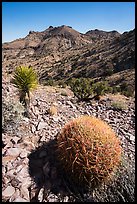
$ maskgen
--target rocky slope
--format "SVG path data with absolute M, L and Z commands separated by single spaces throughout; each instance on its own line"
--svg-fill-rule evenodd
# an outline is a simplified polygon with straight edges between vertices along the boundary
M 83 102 L 78 102 L 71 91 L 67 88 L 65 89 L 43 86 L 39 86 L 37 90 L 33 92 L 29 114 L 29 118 L 24 116 L 16 121 L 15 119 L 22 110 L 16 106 L 15 117 L 12 116 L 3 130 L 2 137 L 2 198 L 3 202 L 76 202 L 78 201 L 87 202 L 91 201 L 96 202 L 134 202 L 135 200 L 134 196 L 135 180 L 135 102 L 133 98 L 128 98 L 118 95 L 116 101 L 121 98 L 126 105 L 120 110 L 113 106 L 114 95 L 106 95 L 99 102 L 93 101 L 87 103 Z M 56 136 L 66 122 L 72 119 L 84 114 L 96 116 L 106 121 L 114 130 L 120 139 L 123 150 L 123 163 L 114 179 L 108 185 L 104 185 L 99 189 L 97 189 L 90 193 L 81 195 L 80 193 L 76 191 L 77 188 L 71 184 L 69 184 L 58 166 L 58 162 L 56 156 L 56 150 L 55 146 L 56 142 Z M 3 80 L 2 86 L 3 90 L 3 101 L 11 106 L 14 101 L 15 105 L 18 101 L 18 92 L 9 81 Z M 51 111 L 51 106 L 55 105 L 56 111 Z M 12 117 L 15 121 L 15 123 L 12 123 Z M 11 108 L 7 109 L 10 113 Z
M 20 65 L 32 65 L 37 71 L 39 76 L 40 82 L 44 82 L 46 79 L 53 78 L 53 79 L 66 81 L 68 79 L 72 77 L 88 77 L 95 78 L 102 77 L 109 80 L 109 75 L 111 75 L 111 83 L 118 85 L 122 81 L 127 80 L 131 85 L 134 90 L 135 72 L 135 29 L 131 31 L 121 34 L 116 31 L 112 31 L 108 32 L 95 29 L 96 30 L 91 30 L 84 34 L 80 33 L 72 28 L 68 26 L 62 25 L 64 26 L 54 27 L 50 26 L 49 28 L 42 32 L 38 32 L 30 31 L 28 35 L 24 38 L 13 41 L 2 45 L 2 50 L 3 60 L 2 64 L 3 68 L 3 72 L 12 73 L 15 68 Z M 121 77 L 119 81 L 115 81 L 115 76 L 113 79 L 113 74 L 117 73 L 120 75 L 121 71 L 126 71 L 125 78 Z M 132 77 L 129 78 L 130 73 L 132 73 Z

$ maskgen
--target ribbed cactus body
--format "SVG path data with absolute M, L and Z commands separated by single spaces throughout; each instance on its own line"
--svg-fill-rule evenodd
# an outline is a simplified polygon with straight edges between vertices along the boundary
M 116 168 L 119 164 L 121 159 L 121 149 L 120 142 L 114 131 L 113 131 L 109 125 L 100 119 L 94 117 L 86 116 L 82 116 L 72 120 L 64 126 L 57 139 L 58 149 L 58 156 L 62 165 L 62 166 L 65 171 L 73 181 L 77 184 L 86 185 L 86 186 L 90 185 L 95 188 L 96 186 L 109 178 L 112 172 L 114 172 Z

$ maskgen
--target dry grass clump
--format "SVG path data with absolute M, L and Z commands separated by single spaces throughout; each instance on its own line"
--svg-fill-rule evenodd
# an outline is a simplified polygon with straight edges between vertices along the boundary
M 56 103 L 52 103 L 49 109 L 48 108 L 48 112 L 51 116 L 56 115 L 57 115 L 58 109 L 57 108 L 57 104 Z

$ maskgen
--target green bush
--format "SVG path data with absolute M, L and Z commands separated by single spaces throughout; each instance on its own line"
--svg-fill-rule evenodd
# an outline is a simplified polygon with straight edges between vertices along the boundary
M 68 177 L 73 183 L 81 188 L 87 188 L 91 186 L 92 189 L 96 187 L 102 183 L 108 181 L 117 168 L 120 163 L 121 159 L 121 155 L 122 149 L 120 143 L 120 141 L 113 131 L 109 125 L 100 119 L 94 117 L 86 116 L 86 115 L 72 120 L 64 126 L 61 131 L 57 138 L 57 153 L 61 166 L 66 173 Z
M 114 69 L 113 62 L 111 61 L 107 61 L 105 65 L 105 68 L 104 73 L 106 76 L 110 76 L 114 73 Z
M 69 81 L 69 84 L 71 89 L 76 97 L 80 100 L 85 100 L 89 99 L 92 95 L 93 93 L 92 84 L 92 80 L 88 78 L 71 78 L 73 79 Z
M 108 67 L 105 71 L 105 75 L 107 76 L 111 76 L 114 72 L 113 69 L 109 68 Z
M 130 85 L 125 82 L 123 82 L 120 87 L 121 91 L 122 94 L 128 97 L 132 96 L 130 97 L 132 97 L 134 92 L 134 88 Z
M 99 96 L 103 95 L 104 93 L 109 91 L 109 88 L 107 82 L 98 82 L 94 84 L 93 85 L 93 90 L 96 95 Z
M 105 93 L 110 92 L 112 92 L 112 87 L 110 87 L 108 86 L 108 82 L 106 81 L 99 82 L 95 82 L 90 78 L 72 78 L 72 80 L 69 80 L 69 84 L 71 88 L 71 89 L 74 93 L 74 94 L 78 99 L 83 100 L 88 100 L 92 98 L 92 97 L 96 97 L 94 98 L 99 99 L 99 97 Z
M 128 97 L 132 97 L 134 92 L 132 91 L 134 90 L 130 90 L 130 88 L 127 90 L 122 92 L 122 94 Z
M 57 84 L 57 83 L 54 79 L 50 78 L 48 79 L 45 81 L 44 80 L 44 85 L 47 86 L 56 86 Z
M 121 90 L 120 86 L 113 86 L 112 91 L 113 94 L 120 92 L 121 92 Z

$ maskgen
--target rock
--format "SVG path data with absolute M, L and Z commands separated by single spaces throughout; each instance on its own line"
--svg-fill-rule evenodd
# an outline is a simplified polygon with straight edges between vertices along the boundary
M 6 187 L 6 189 L 2 192 L 2 196 L 7 197 L 11 197 L 15 192 L 15 188 L 11 186 L 10 186 Z
M 6 153 L 8 155 L 12 156 L 16 156 L 16 157 L 20 154 L 21 150 L 18 148 L 9 148 Z
M 20 192 L 19 187 L 20 187 L 19 185 L 16 189 L 15 193 L 10 197 L 9 202 L 13 202 L 16 198 L 20 197 Z
M 10 161 L 10 162 L 16 158 L 16 156 L 12 156 L 9 155 L 5 156 L 2 158 L 2 163 L 3 165 Z
M 20 189 L 21 194 L 20 192 L 21 196 L 22 197 L 29 201 L 29 192 L 27 187 L 23 185 L 22 185 Z
M 19 171 L 20 173 L 21 168 L 22 170 L 22 165 L 18 165 L 16 169 L 17 174 Z
M 17 169 L 14 168 L 10 169 L 7 173 L 7 175 L 11 177 L 11 178 L 15 176 L 16 174 L 16 170 Z
M 31 131 L 33 134 L 36 130 L 36 127 L 33 125 L 32 124 Z
M 52 118 L 54 122 L 58 122 L 59 121 L 59 117 L 55 116 L 52 117 L 54 118 Z
M 20 139 L 19 137 L 15 136 L 11 139 L 11 142 L 13 142 L 13 144 L 17 144 Z
M 27 157 L 28 153 L 29 152 L 24 151 L 20 153 L 20 158 L 24 158 Z
M 20 171 L 18 172 L 17 177 L 20 182 L 23 182 L 24 178 L 28 177 L 29 175 L 28 176 L 28 171 L 27 166 L 23 166 L 25 167 L 22 167 Z
M 9 176 L 8 178 L 4 176 L 3 179 L 4 186 L 5 185 L 10 184 L 8 183 L 12 180 L 11 179 Z
M 70 106 L 71 108 L 76 109 L 76 108 L 71 101 L 66 101 L 66 104 Z
M 50 140 L 44 136 L 42 138 L 41 136 L 40 142 L 48 142 Z
M 18 197 L 14 200 L 11 202 L 28 202 L 26 199 L 22 198 L 20 196 Z
M 23 186 L 27 188 L 31 183 L 31 179 L 28 174 L 28 177 L 24 178 L 22 182 L 22 188 Z
M 48 202 L 58 202 L 58 197 L 55 195 L 51 193 L 50 193 L 48 197 L 47 198 Z
M 70 197 L 66 196 L 63 198 L 63 202 L 69 202 L 69 198 Z
M 19 188 L 20 185 L 20 181 L 16 178 L 14 177 L 11 181 L 11 185 L 14 187 Z
M 3 164 L 2 166 L 2 174 L 4 175 L 6 172 L 6 168 Z
M 29 122 L 29 118 L 24 117 L 23 120 L 28 123 Z
M 128 134 L 128 135 L 130 139 L 130 141 L 135 142 L 135 136 L 129 133 Z
M 44 188 L 41 188 L 39 192 L 38 197 L 39 202 L 42 202 L 43 200 L 44 192 Z
M 10 148 L 13 147 L 13 143 L 16 144 L 13 142 L 11 141 L 12 139 L 9 141 L 6 142 L 5 140 L 6 144 L 6 148 Z
M 47 125 L 47 123 L 45 122 L 39 122 L 37 128 L 37 130 L 40 130 L 46 127 Z

